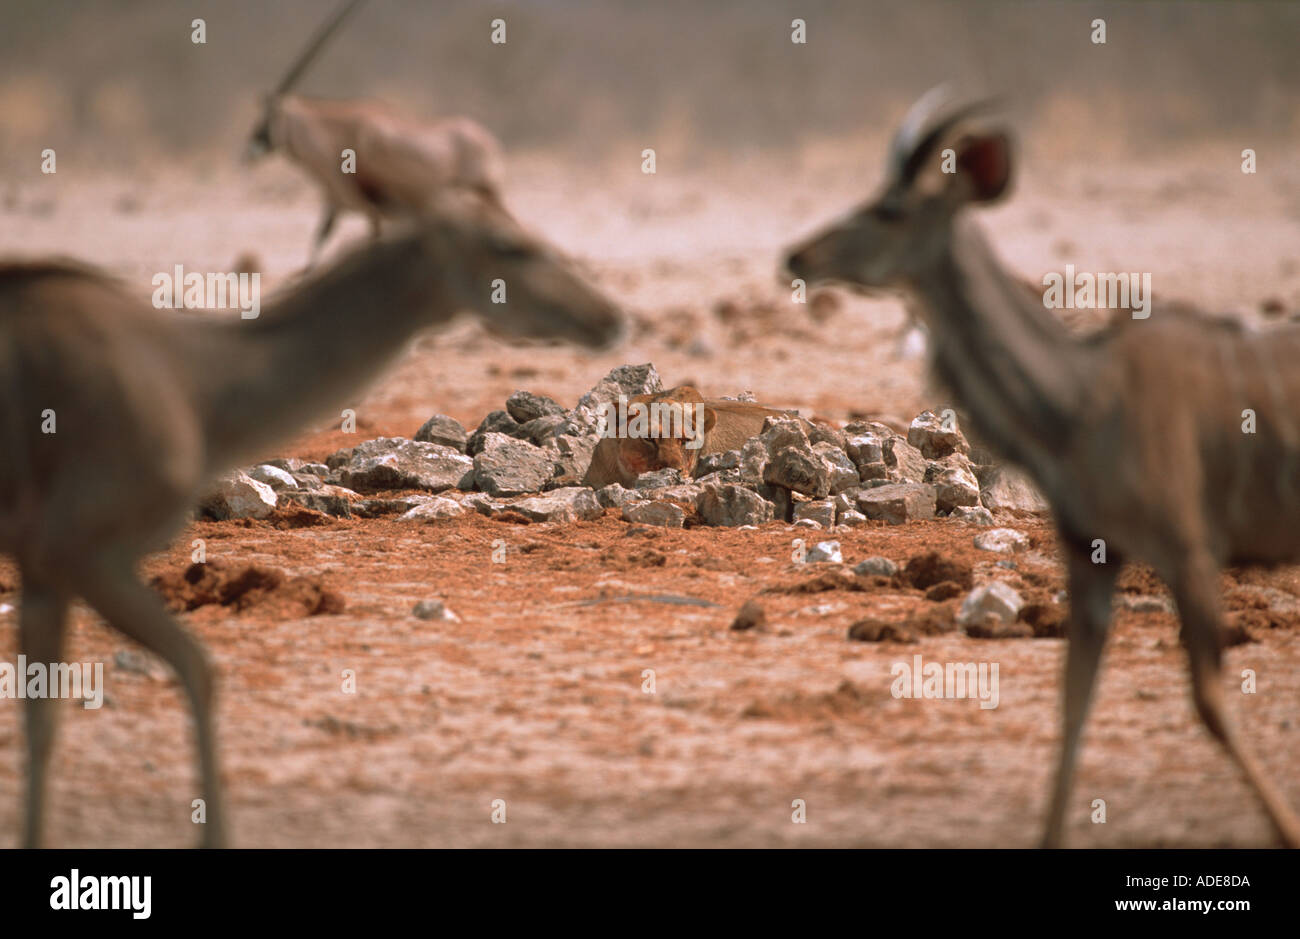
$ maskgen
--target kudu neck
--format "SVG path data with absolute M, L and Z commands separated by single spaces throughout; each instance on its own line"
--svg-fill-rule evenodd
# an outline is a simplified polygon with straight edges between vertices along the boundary
M 222 322 L 196 331 L 193 353 L 198 381 L 198 407 L 207 437 L 209 462 L 214 468 L 270 455 L 261 449 L 279 443 L 315 420 L 358 406 L 364 384 L 401 351 L 409 337 L 421 327 L 446 319 L 456 312 L 452 289 L 438 278 L 436 264 L 421 247 L 420 239 L 414 236 L 370 246 L 292 288 L 266 305 L 259 319 Z
M 1046 485 L 1087 395 L 1091 354 L 1071 338 L 1057 319 L 1004 269 L 973 220 L 959 216 L 953 223 L 948 249 L 940 253 L 932 267 L 911 284 L 931 321 L 934 370 L 968 413 L 977 433 L 1005 457 L 1018 463 Z

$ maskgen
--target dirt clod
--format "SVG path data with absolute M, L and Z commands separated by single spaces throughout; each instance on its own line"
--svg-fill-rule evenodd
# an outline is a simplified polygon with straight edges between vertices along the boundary
M 865 618 L 854 623 L 849 627 L 847 638 L 854 641 L 873 642 L 894 641 L 908 643 L 915 641 L 915 636 L 908 626 L 900 623 L 888 622 L 872 618 Z
M 766 616 L 762 606 L 756 600 L 751 599 L 742 606 L 731 625 L 731 630 L 747 630 L 760 628 L 766 623 Z
M 946 581 L 952 581 L 964 590 L 970 590 L 973 584 L 972 570 L 969 564 L 948 559 L 936 551 L 912 556 L 897 577 L 902 586 L 909 586 L 923 590 Z
M 160 574 L 151 580 L 151 586 L 161 594 L 169 609 L 175 612 L 188 612 L 212 604 L 241 613 L 255 611 L 263 615 L 277 615 L 287 618 L 342 612 L 345 604 L 341 596 L 324 585 L 320 578 L 307 576 L 287 577 L 282 571 L 253 565 L 238 567 L 223 561 L 192 564 L 182 572 Z

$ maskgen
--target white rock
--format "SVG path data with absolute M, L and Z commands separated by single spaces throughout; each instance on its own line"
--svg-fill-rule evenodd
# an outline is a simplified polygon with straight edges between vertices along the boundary
M 644 500 L 633 500 L 622 503 L 622 518 L 630 523 L 673 528 L 682 528 L 684 523 L 685 514 L 681 507 L 673 503 Z
M 242 471 L 237 470 L 219 478 L 207 495 L 201 499 L 200 508 L 203 513 L 219 520 L 238 518 L 266 518 L 275 509 L 278 501 L 276 494 L 269 485 L 255 480 Z
M 990 617 L 1001 623 L 1014 622 L 1024 602 L 1018 593 L 1006 583 L 999 581 L 994 581 L 975 588 L 965 598 L 957 617 L 958 624 L 964 627 L 973 623 L 981 624 L 987 622 Z
M 481 514 L 489 517 L 503 511 L 507 505 L 503 502 L 496 500 L 484 493 L 478 492 L 470 492 L 460 497 L 460 504 L 467 509 L 472 509 Z
M 960 506 L 970 507 L 979 505 L 980 491 L 977 479 L 968 467 L 957 465 L 933 464 L 938 470 L 929 481 L 936 487 L 936 507 L 941 511 L 949 511 Z
M 435 492 L 451 488 L 468 489 L 475 461 L 453 448 L 434 443 L 418 442 L 403 438 L 386 438 L 382 437 L 360 443 L 338 466 L 338 483 L 358 491 L 371 491 L 391 489 L 423 489 Z
M 417 618 L 428 620 L 436 620 L 452 622 L 459 622 L 460 618 L 445 605 L 444 601 L 437 599 L 426 599 L 416 603 L 412 611 Z
M 925 356 L 928 343 L 928 338 L 925 331 L 914 326 L 899 340 L 896 349 L 896 355 L 899 359 L 906 360 L 920 359 Z
M 838 541 L 824 541 L 816 544 L 806 552 L 805 563 L 843 563 L 840 545 Z
M 939 459 L 954 452 L 968 453 L 970 448 L 954 420 L 950 423 L 927 409 L 911 421 L 907 436 L 908 442 L 913 446 L 918 448 L 927 459 Z
M 982 506 L 963 506 L 959 505 L 951 511 L 949 518 L 953 520 L 962 521 L 981 526 L 991 526 L 995 523 L 991 512 Z
M 973 540 L 974 546 L 979 549 L 993 552 L 1008 553 L 1027 548 L 1030 542 L 1027 536 L 1018 530 L 1007 528 L 995 528 L 977 534 Z
M 614 482 L 596 491 L 596 495 L 599 502 L 603 507 L 620 507 L 625 503 L 636 498 L 637 494 L 625 488 L 621 484 Z
M 438 496 L 418 504 L 399 517 L 398 521 L 410 521 L 432 519 L 452 518 L 466 513 L 465 507 L 453 499 L 446 497 Z
M 250 469 L 248 474 L 252 479 L 269 485 L 274 489 L 299 489 L 298 483 L 290 473 L 280 468 L 267 464 L 261 464 Z
M 554 468 L 549 452 L 529 442 L 490 431 L 483 437 L 481 451 L 473 458 L 474 482 L 477 488 L 493 496 L 502 497 L 538 492 L 552 475 Z
M 773 508 L 771 504 L 750 489 L 735 484 L 719 485 L 711 484 L 705 488 L 698 504 L 700 518 L 708 525 L 735 527 L 751 526 L 771 521 L 773 517 Z
M 1009 510 L 1036 512 L 1047 512 L 1050 507 L 1042 495 L 1024 473 L 1007 466 L 992 466 L 981 473 L 981 502 L 985 507 L 994 512 Z
M 525 498 L 510 504 L 508 508 L 521 514 L 535 522 L 568 522 L 592 520 L 601 516 L 604 510 L 591 489 L 587 487 L 567 487 L 554 490 L 542 495 Z

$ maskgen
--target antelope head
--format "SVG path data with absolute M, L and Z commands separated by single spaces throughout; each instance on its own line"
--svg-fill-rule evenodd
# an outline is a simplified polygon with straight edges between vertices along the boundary
M 327 42 L 348 17 L 364 0 L 343 0 L 342 4 L 331 18 L 324 24 L 291 66 L 273 92 L 264 98 L 262 113 L 250 136 L 243 155 L 244 162 L 251 162 L 267 154 L 276 148 L 277 143 L 273 129 L 280 102 L 294 87 L 308 67 L 319 54 Z
M 958 105 L 942 87 L 931 90 L 910 109 L 890 148 L 887 178 L 880 193 L 790 251 L 784 265 L 791 275 L 809 282 L 836 281 L 869 289 L 906 284 L 948 250 L 954 216 L 964 205 L 995 202 L 1007 191 L 1011 176 L 1011 142 L 1005 132 L 977 129 L 968 119 L 992 105 L 986 101 Z M 943 150 L 953 149 L 950 172 L 944 172 Z
M 440 194 L 421 223 L 425 255 L 433 259 L 456 293 L 451 299 L 461 308 L 475 311 L 492 332 L 504 337 L 568 341 L 599 349 L 615 343 L 623 335 L 623 316 L 617 305 L 579 275 L 559 250 L 525 228 L 496 201 L 471 188 L 459 187 Z

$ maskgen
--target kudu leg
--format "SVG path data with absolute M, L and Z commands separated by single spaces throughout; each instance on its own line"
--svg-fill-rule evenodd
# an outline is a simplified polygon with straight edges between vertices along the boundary
M 19 646 L 21 652 L 29 661 L 51 666 L 61 659 L 69 601 L 68 595 L 59 588 L 44 583 L 24 572 L 22 587 Z M 23 845 L 28 848 L 40 848 L 43 841 L 48 769 L 55 735 L 58 700 L 48 697 L 28 697 L 25 702 L 25 726 L 28 751 L 27 785 Z M 25 676 L 17 676 L 19 681 L 25 681 Z
M 212 713 L 214 693 L 211 667 L 201 646 L 172 619 L 157 595 L 136 580 L 129 565 L 101 565 L 83 573 L 78 584 L 81 594 L 114 628 L 161 657 L 176 671 L 191 702 L 195 720 L 201 779 L 206 811 L 202 842 L 204 847 L 223 847 L 225 843 L 225 819 Z
M 1201 720 L 1241 769 L 1258 796 L 1283 842 L 1290 848 L 1300 848 L 1300 822 L 1279 791 L 1267 777 L 1252 753 L 1241 741 L 1225 710 L 1221 681 L 1220 608 L 1219 604 L 1217 566 L 1208 560 L 1200 560 L 1189 565 L 1172 586 L 1182 623 L 1182 640 L 1188 653 L 1194 702 Z
M 1053 848 L 1061 846 L 1082 729 L 1087 718 L 1096 677 L 1111 618 L 1111 602 L 1115 581 L 1122 563 L 1112 552 L 1105 563 L 1093 563 L 1088 542 L 1062 537 L 1069 577 L 1070 613 L 1066 671 L 1063 698 L 1063 736 L 1057 769 L 1051 794 L 1043 846 Z

